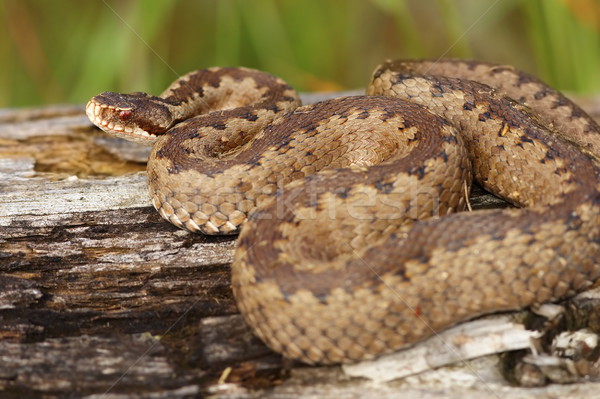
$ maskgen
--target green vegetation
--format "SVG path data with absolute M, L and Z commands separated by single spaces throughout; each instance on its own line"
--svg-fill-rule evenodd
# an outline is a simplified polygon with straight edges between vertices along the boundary
M 3 31 L 0 37 L 0 107 L 19 106 L 61 102 L 83 102 L 96 93 L 106 90 L 159 92 L 179 75 L 194 69 L 216 65 L 243 65 L 269 71 L 282 77 L 303 92 L 364 88 L 370 73 L 378 63 L 387 58 L 453 57 L 472 58 L 511 64 L 535 74 L 561 89 L 587 93 L 600 91 L 600 0 L 85 0 L 0 0 L 0 13 Z

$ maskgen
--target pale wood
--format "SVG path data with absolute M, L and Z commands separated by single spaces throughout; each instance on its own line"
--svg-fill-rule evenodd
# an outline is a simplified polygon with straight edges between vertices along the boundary
M 147 149 L 108 138 L 90 126 L 81 106 L 57 106 L 18 110 L 0 110 L 0 398 L 40 397 L 139 398 L 186 398 L 210 395 L 226 398 L 369 398 L 440 398 L 445 397 L 596 398 L 600 383 L 585 383 L 534 388 L 513 388 L 499 372 L 499 356 L 487 356 L 392 382 L 378 383 L 344 374 L 340 367 L 309 367 L 286 362 L 256 339 L 238 315 L 229 284 L 229 266 L 235 245 L 234 237 L 206 237 L 179 230 L 162 220 L 150 205 L 142 169 Z M 599 298 L 589 294 L 576 308 L 588 318 Z M 105 161 L 100 164 L 86 154 L 101 154 Z M 498 204 L 488 197 L 479 207 Z M 441 365 L 430 352 L 432 367 Z

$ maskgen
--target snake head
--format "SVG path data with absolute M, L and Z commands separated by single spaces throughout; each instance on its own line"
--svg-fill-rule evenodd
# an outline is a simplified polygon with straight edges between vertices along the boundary
M 105 92 L 91 98 L 86 107 L 86 113 L 91 122 L 109 134 L 129 140 L 150 145 L 170 128 L 173 123 L 173 117 L 169 104 L 162 99 L 148 94 L 139 92 L 128 94 Z

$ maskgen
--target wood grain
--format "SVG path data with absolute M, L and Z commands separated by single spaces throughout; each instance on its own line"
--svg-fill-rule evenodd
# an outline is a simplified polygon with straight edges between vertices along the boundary
M 81 106 L 57 106 L 32 109 L 0 111 L 0 398 L 42 397 L 47 398 L 79 397 L 98 398 L 187 398 L 208 396 L 228 398 L 405 397 L 489 397 L 495 393 L 505 397 L 534 398 L 564 397 L 595 398 L 600 382 L 530 389 L 512 387 L 499 372 L 499 356 L 488 356 L 464 363 L 459 367 L 445 368 L 377 386 L 362 378 L 350 378 L 337 367 L 309 367 L 285 362 L 255 338 L 237 313 L 231 293 L 229 267 L 235 244 L 234 238 L 205 237 L 179 230 L 162 220 L 150 205 L 143 170 L 147 149 L 107 137 L 90 126 Z M 584 313 L 577 318 L 596 328 L 597 298 L 591 294 L 580 299 L 575 313 Z M 599 101 L 590 101 L 589 109 L 598 109 Z

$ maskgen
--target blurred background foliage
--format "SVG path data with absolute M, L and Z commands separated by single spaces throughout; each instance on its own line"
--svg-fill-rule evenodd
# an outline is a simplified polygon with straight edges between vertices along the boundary
M 513 65 L 537 75 L 560 89 L 585 93 L 600 92 L 600 0 L 84 0 L 0 0 L 0 88 L 0 107 L 72 102 L 82 102 L 102 91 L 146 91 L 158 94 L 176 77 L 191 70 L 216 65 L 242 65 L 262 69 L 280 76 L 301 91 L 326 91 L 364 88 L 372 69 L 386 58 L 430 58 L 449 57 L 472 58 Z

